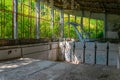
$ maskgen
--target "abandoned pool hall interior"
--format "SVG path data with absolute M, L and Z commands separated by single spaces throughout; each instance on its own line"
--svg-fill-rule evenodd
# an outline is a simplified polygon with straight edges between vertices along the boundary
M 120 78 L 120 0 L 0 0 L 0 80 L 119 80 Z

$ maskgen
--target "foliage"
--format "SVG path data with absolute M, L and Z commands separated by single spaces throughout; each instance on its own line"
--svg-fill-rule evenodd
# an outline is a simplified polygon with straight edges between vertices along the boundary
M 34 0 L 31 0 L 30 4 L 29 1 L 30 0 L 18 0 L 18 19 L 17 17 L 18 25 L 18 37 L 21 38 L 35 38 L 36 33 L 35 14 L 35 4 Z M 59 26 L 60 18 L 60 14 L 59 10 L 55 9 L 54 12 L 54 25 L 52 29 L 51 26 L 51 22 L 50 7 L 46 5 L 41 2 L 40 5 L 40 10 L 41 8 L 40 15 L 40 37 L 45 38 L 51 38 L 54 33 L 54 35 L 55 39 L 60 37 L 60 24 Z M 5 0 L 5 4 L 2 0 L 0 2 L 0 10 L 8 10 L 12 12 L 8 12 L 0 11 L 0 38 L 12 38 L 13 30 L 12 15 L 13 17 L 12 10 L 12 1 L 10 0 Z M 102 38 L 103 36 L 103 24 L 104 24 L 102 20 L 90 19 L 90 23 L 89 20 L 89 18 L 85 18 L 84 16 L 83 20 L 84 30 L 87 34 L 89 32 L 91 33 L 89 37 L 90 38 Z M 77 38 L 77 37 L 76 33 L 74 29 L 70 24 L 70 30 L 68 24 L 67 25 L 68 20 L 68 16 L 66 13 L 64 16 L 64 37 Z M 81 17 L 77 16 L 75 21 L 75 16 L 71 15 L 70 16 L 70 22 L 74 22 L 80 23 L 81 21 Z M 78 26 L 79 32 L 80 30 L 80 26 Z M 70 36 L 69 33 L 69 29 L 70 31 Z M 22 2 L 23 1 L 25 2 Z

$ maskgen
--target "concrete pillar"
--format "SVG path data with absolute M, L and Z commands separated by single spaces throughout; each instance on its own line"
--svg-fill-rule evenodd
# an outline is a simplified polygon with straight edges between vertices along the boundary
M 68 36 L 70 39 L 70 24 L 68 24 Z M 70 14 L 68 14 L 68 22 L 70 22 Z
M 82 9 L 81 18 L 81 27 L 80 28 L 83 33 L 84 28 L 83 27 L 83 19 L 84 11 Z M 83 38 L 83 34 L 82 32 L 82 36 Z
M 16 39 L 18 38 L 18 29 L 17 16 L 18 8 L 17 10 L 18 4 L 18 0 L 13 0 L 13 31 L 14 29 L 13 34 L 14 34 L 13 38 Z
M 51 30 L 52 34 L 52 38 L 54 38 L 54 32 L 53 34 L 54 30 L 53 32 L 54 22 L 54 1 L 52 0 L 51 1 L 50 5 L 51 9 L 51 28 L 52 32 Z
M 84 13 L 82 9 L 81 18 L 81 27 L 83 31 L 83 17 Z
M 98 30 L 98 23 L 96 18 L 96 40 L 97 38 L 98 34 L 97 36 Z
M 120 69 L 120 48 L 119 46 L 119 51 L 117 61 L 117 68 Z
M 40 0 L 35 0 L 35 7 L 36 19 L 36 39 L 39 39 L 40 37 Z
M 63 38 L 64 36 L 64 11 L 62 10 L 60 10 L 60 37 Z
M 74 22 L 77 23 L 77 16 L 74 16 L 75 20 Z M 75 31 L 74 35 L 75 33 L 75 39 L 77 39 L 77 35 Z
M 90 25 L 91 21 L 90 23 L 92 13 L 90 11 L 89 20 L 89 37 L 90 39 L 91 31 L 90 27 L 92 27 Z
M 104 38 L 108 37 L 107 36 L 107 13 L 105 13 L 104 16 L 104 32 L 103 35 L 104 33 Z

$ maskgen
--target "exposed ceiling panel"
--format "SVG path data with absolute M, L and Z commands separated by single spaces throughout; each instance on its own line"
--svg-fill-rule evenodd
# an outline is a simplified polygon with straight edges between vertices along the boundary
M 54 6 L 61 9 L 67 10 L 71 10 L 75 11 L 73 10 L 79 11 L 84 10 L 92 12 L 100 13 L 104 13 L 105 12 L 109 14 L 115 14 L 120 15 L 120 0 L 53 0 L 54 2 Z M 44 2 L 46 2 L 50 3 L 52 1 L 50 0 L 44 0 Z

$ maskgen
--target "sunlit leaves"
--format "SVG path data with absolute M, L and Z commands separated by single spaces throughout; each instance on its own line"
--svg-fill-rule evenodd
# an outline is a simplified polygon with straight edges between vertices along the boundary
M 35 6 L 35 1 L 33 0 L 18 0 L 18 14 L 17 18 L 18 26 L 18 37 L 21 38 L 35 38 L 36 32 L 36 24 L 35 19 L 36 21 Z M 54 11 L 54 23 L 53 30 L 51 30 L 51 14 L 50 10 L 51 11 L 50 7 L 45 4 L 41 2 L 40 5 L 40 37 L 45 38 L 50 38 L 54 35 L 55 38 L 59 38 L 60 36 L 60 11 L 56 9 Z M 0 33 L 0 38 L 3 38 L 3 34 L 4 34 L 4 38 L 12 38 L 12 34 L 13 34 L 12 30 L 13 24 L 12 22 L 13 18 L 12 9 L 13 11 L 13 4 L 11 0 L 5 0 L 5 3 L 3 2 L 4 0 L 1 0 L 0 3 L 0 9 L 3 10 L 8 10 L 12 12 L 0 12 Z M 89 38 L 102 38 L 103 36 L 103 32 L 104 22 L 102 20 L 92 19 L 92 18 L 90 19 L 86 17 L 83 17 L 83 24 L 84 30 L 86 33 L 89 32 L 91 33 Z M 67 23 L 68 21 L 68 14 L 65 14 L 64 17 L 64 37 L 66 38 L 68 37 L 73 38 L 77 38 L 77 37 L 76 33 L 74 29 L 70 24 L 70 28 L 69 27 Z M 81 17 L 77 16 L 76 17 L 76 21 L 74 15 L 70 15 L 70 22 L 75 22 L 81 24 Z M 77 26 L 78 30 L 81 31 L 80 28 L 80 26 Z M 68 31 L 70 30 L 70 32 Z M 70 34 L 70 37 L 69 35 Z

